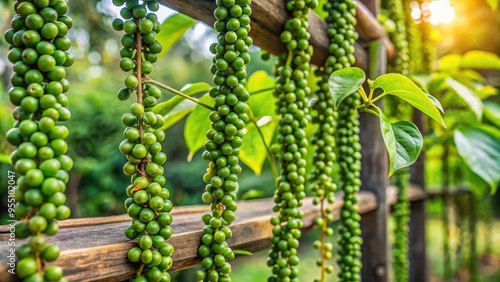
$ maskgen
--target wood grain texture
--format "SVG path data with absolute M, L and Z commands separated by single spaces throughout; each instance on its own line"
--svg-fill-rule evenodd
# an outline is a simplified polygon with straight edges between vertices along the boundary
M 388 187 L 388 158 L 381 132 L 379 118 L 371 114 L 365 113 L 360 113 L 360 140 L 362 151 L 361 180 L 362 184 L 361 191 L 370 191 L 376 195 L 378 205 L 377 209 L 362 217 L 361 224 L 363 243 L 361 248 L 362 252 L 362 259 L 363 267 L 361 273 L 362 281 L 381 282 L 385 282 L 390 281 L 390 262 L 387 222 L 389 214 L 388 205 L 393 204 L 392 199 L 395 199 L 396 193 L 379 187 Z M 370 61 L 369 78 L 373 79 L 386 73 L 386 53 L 380 41 L 375 41 L 370 44 Z M 378 1 L 372 0 L 367 0 L 363 2 L 370 8 L 369 12 L 377 14 Z M 378 106 L 383 107 L 378 100 Z
M 285 51 L 285 45 L 281 43 L 279 37 L 284 24 L 288 17 L 283 0 L 252 0 L 251 30 L 250 35 L 252 37 L 254 44 L 266 50 L 272 54 L 280 54 Z M 358 23 L 357 30 L 360 36 L 360 42 L 355 45 L 355 55 L 357 59 L 356 65 L 363 69 L 367 70 L 367 56 L 362 44 L 375 40 L 381 40 L 386 46 L 387 53 L 389 58 L 393 57 L 395 50 L 393 45 L 388 38 L 384 29 L 377 20 L 364 5 L 364 4 L 358 1 L 357 16 Z M 212 12 L 215 7 L 214 1 L 186 0 L 158 0 L 159 3 L 203 22 L 212 27 L 215 20 Z M 319 66 L 322 66 L 329 54 L 328 48 L 329 42 L 326 23 L 320 19 L 317 15 L 310 11 L 309 16 L 309 29 L 311 36 L 311 43 L 314 48 L 314 54 L 312 58 L 312 63 Z
M 130 278 L 133 274 L 135 266 L 127 261 L 126 253 L 135 243 L 125 238 L 122 231 L 131 223 L 127 215 L 106 218 L 92 218 L 72 219 L 61 222 L 61 230 L 56 236 L 48 238 L 50 243 L 58 244 L 61 249 L 61 255 L 56 263 L 65 269 L 65 275 L 71 281 L 118 281 Z M 269 247 L 272 226 L 269 222 L 274 213 L 272 209 L 273 199 L 262 199 L 258 200 L 239 202 L 239 208 L 236 212 L 237 219 L 231 226 L 234 235 L 228 242 L 232 248 L 256 251 Z M 174 207 L 174 221 L 172 225 L 175 234 L 167 241 L 175 247 L 173 271 L 189 268 L 200 263 L 197 251 L 202 234 L 201 230 L 204 226 L 200 216 L 209 209 L 205 206 Z M 304 202 L 302 209 L 304 213 L 304 232 L 313 229 L 314 218 L 320 215 L 319 207 L 312 205 L 312 198 L 307 198 Z M 375 194 L 369 192 L 360 192 L 359 210 L 362 215 L 376 209 L 377 205 Z M 15 281 L 15 277 L 7 272 L 6 256 L 1 256 L 0 261 L 0 281 L 4 282 Z M 6 241 L 10 234 L 7 226 L 2 226 L 0 230 L 0 253 L 7 254 L 8 248 Z M 340 209 L 343 203 L 339 194 L 336 201 L 332 206 L 334 210 L 334 220 L 338 220 Z M 396 190 L 391 187 L 388 191 L 388 202 L 394 203 L 396 199 Z M 418 201 L 426 196 L 419 191 L 410 194 L 410 198 Z M 16 240 L 17 247 L 26 240 Z

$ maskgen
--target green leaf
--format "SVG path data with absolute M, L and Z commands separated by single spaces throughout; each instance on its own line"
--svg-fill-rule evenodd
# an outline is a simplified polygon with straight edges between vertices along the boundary
M 333 72 L 329 79 L 328 83 L 330 94 L 332 95 L 334 102 L 334 108 L 337 109 L 342 101 L 347 97 L 358 90 L 361 86 L 365 80 L 365 74 L 360 68 L 354 67 L 349 67 Z
M 464 100 L 474 112 L 477 118 L 477 120 L 481 120 L 482 116 L 483 106 L 482 102 L 472 90 L 461 83 L 450 77 L 446 78 L 446 84 L 448 85 L 449 89 Z
M 6 154 L 0 153 L 0 163 L 10 164 L 11 162 L 11 160 L 10 155 Z
M 313 8 L 314 13 L 318 15 L 322 20 L 325 20 L 328 15 L 329 14 L 325 11 L 324 6 L 325 0 L 319 0 L 318 3 L 318 4 L 314 10 Z
M 207 139 L 206 137 L 206 133 L 211 127 L 211 122 L 209 118 L 210 111 L 201 105 L 197 105 L 187 119 L 184 128 L 184 137 L 186 145 L 189 151 L 188 161 L 190 161 L 195 153 L 201 148 L 202 148 Z M 213 104 L 213 100 L 210 96 L 206 94 L 200 98 L 200 101 L 209 104 Z
M 253 254 L 254 253 L 244 250 L 240 250 L 238 249 L 234 250 L 233 248 L 233 253 L 236 255 L 241 255 L 252 256 Z
M 417 75 L 411 75 L 407 76 L 418 86 L 421 87 L 425 87 L 428 85 L 432 78 L 431 75 L 428 75 L 421 74 Z
M 184 101 L 178 106 L 171 111 L 166 115 L 164 117 L 165 119 L 165 123 L 160 129 L 164 131 L 166 130 L 181 120 L 186 116 L 192 112 L 196 106 L 196 104 L 191 102 Z
M 483 105 L 484 105 L 484 116 L 486 119 L 500 128 L 500 104 L 490 101 L 485 101 Z
M 468 128 L 460 130 L 455 130 L 454 135 L 454 139 L 459 155 L 472 171 L 488 183 L 492 195 L 495 193 L 497 188 L 500 183 L 500 143 L 498 138 L 499 132 L 495 135 L 480 128 Z
M 259 132 L 253 123 L 248 123 L 245 129 L 245 133 L 239 156 L 241 161 L 251 169 L 258 175 L 262 173 L 262 168 L 267 156 L 266 143 L 268 147 L 271 142 L 274 132 L 278 123 L 278 119 L 273 119 L 269 116 L 265 116 L 258 120 L 257 124 L 264 137 L 265 145 Z
M 500 69 L 500 57 L 493 53 L 477 50 L 473 50 L 475 51 L 470 51 L 466 53 L 462 56 L 461 68 L 489 69 L 498 70 Z
M 443 73 L 437 73 L 433 75 L 432 75 L 426 86 L 426 90 L 427 89 L 429 93 L 439 93 L 445 90 L 447 86 L 446 85 L 446 80 L 449 76 L 447 74 Z
M 444 113 L 444 110 L 439 100 L 428 92 L 426 88 L 420 87 L 421 89 L 436 107 L 442 113 Z
M 164 102 L 158 104 L 153 108 L 153 112 L 158 114 L 165 115 L 168 113 L 183 101 L 186 99 L 181 96 L 175 95 L 175 96 Z M 181 88 L 179 91 L 189 96 L 200 93 L 204 93 L 210 90 L 211 86 L 207 83 L 203 82 L 198 82 L 196 83 L 188 84 Z M 189 101 L 193 104 L 194 102 Z
M 275 90 L 270 90 L 268 91 L 262 92 L 256 95 L 251 95 L 249 100 L 247 103 L 253 113 L 254 117 L 258 118 L 266 116 L 275 116 L 275 106 L 273 92 Z M 274 79 L 269 76 L 266 71 L 257 71 L 249 77 L 246 87 L 246 90 L 250 93 L 259 91 L 263 89 L 270 89 L 275 87 L 275 83 Z
M 391 124 L 387 116 L 382 112 L 380 112 L 380 122 L 381 130 L 388 154 L 389 158 L 389 177 L 398 170 L 409 166 L 415 162 L 419 154 L 423 144 L 423 138 L 417 127 L 413 123 L 406 121 L 401 121 Z
M 486 0 L 487 4 L 490 6 L 494 13 L 495 12 L 496 12 L 498 8 L 499 3 L 500 1 L 498 0 Z
M 265 197 L 265 193 L 263 191 L 254 189 L 250 189 L 246 191 L 245 191 L 240 198 L 240 200 L 246 200 L 263 198 Z
M 476 88 L 475 91 L 476 95 L 482 100 L 484 100 L 492 96 L 498 95 L 498 89 L 490 85 L 483 85 L 481 86 Z
M 456 71 L 456 70 L 460 69 L 462 57 L 460 54 L 447 54 L 439 59 L 438 64 L 438 69 L 439 71 L 448 72 Z
M 444 127 L 446 127 L 439 111 L 433 103 L 427 96 L 415 83 L 405 76 L 398 74 L 391 73 L 380 76 L 373 82 L 373 88 L 381 88 L 384 92 L 382 95 L 386 94 L 393 95 L 402 99 L 428 116 L 436 121 Z
M 444 110 L 439 100 L 435 97 L 427 93 L 426 92 L 427 97 L 431 100 L 435 107 L 440 110 L 441 113 L 444 113 Z
M 157 55 L 160 57 L 166 54 L 183 36 L 185 32 L 195 24 L 198 21 L 181 13 L 176 13 L 169 17 L 163 22 L 162 27 L 162 31 L 157 35 L 157 39 L 163 47 L 161 52 Z
M 450 76 L 455 79 L 465 84 L 470 83 L 479 82 L 484 83 L 486 82 L 484 78 L 481 74 L 474 70 L 470 69 L 464 69 L 460 70 L 449 73 Z
M 468 186 L 476 198 L 479 199 L 483 198 L 486 196 L 488 196 L 490 191 L 489 184 L 487 183 L 480 177 L 469 168 L 465 163 L 461 162 L 457 166 L 460 167 L 463 178 L 467 183 Z

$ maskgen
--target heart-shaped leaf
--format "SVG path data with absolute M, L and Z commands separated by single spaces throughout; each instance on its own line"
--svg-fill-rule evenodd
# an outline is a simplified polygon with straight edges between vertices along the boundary
M 447 54 L 439 59 L 438 64 L 438 69 L 439 71 L 450 72 L 460 69 L 460 68 L 462 57 L 460 54 Z
M 485 101 L 484 104 L 484 117 L 489 121 L 496 125 L 496 126 L 500 128 L 500 104 L 496 103 L 492 101 Z
M 363 71 L 359 68 L 355 67 L 349 67 L 333 72 L 329 79 L 328 83 L 330 94 L 332 95 L 334 102 L 334 108 L 337 109 L 342 101 L 347 97 L 358 90 L 361 86 L 365 80 L 365 75 Z
M 251 169 L 258 175 L 261 174 L 263 165 L 266 159 L 267 155 L 266 145 L 269 146 L 271 142 L 274 132 L 278 123 L 278 119 L 273 119 L 269 116 L 264 116 L 257 123 L 261 134 L 257 129 L 253 123 L 247 123 L 245 130 L 246 132 L 243 138 L 243 144 L 242 144 L 239 156 L 241 161 Z
M 493 69 L 500 70 L 500 57 L 496 54 L 484 51 L 477 50 L 473 50 L 466 53 L 462 56 L 462 60 L 461 65 L 462 68 L 488 69 Z
M 407 121 L 399 121 L 391 124 L 387 116 L 380 111 L 380 122 L 381 130 L 388 154 L 389 158 L 389 177 L 398 170 L 409 166 L 415 162 L 419 155 L 423 144 L 423 137 L 415 124 Z
M 253 113 L 254 117 L 258 118 L 269 115 L 272 116 L 276 115 L 275 110 L 275 106 L 273 92 L 276 84 L 273 78 L 272 78 L 264 71 L 257 71 L 250 76 L 246 85 L 246 89 L 249 93 L 258 92 L 263 89 L 274 89 L 262 92 L 255 95 L 251 95 L 249 100 L 247 103 Z
M 455 130 L 454 135 L 454 142 L 460 156 L 472 171 L 488 183 L 491 193 L 494 194 L 500 182 L 500 143 L 499 141 L 500 131 L 496 129 L 483 130 L 482 128 L 468 128 L 460 130 Z M 491 131 L 496 130 L 496 132 Z
M 157 55 L 160 57 L 166 54 L 183 36 L 186 31 L 193 26 L 198 21 L 190 17 L 180 13 L 176 13 L 169 17 L 163 22 L 162 27 L 162 32 L 157 35 L 157 39 L 163 47 L 161 52 Z
M 181 120 L 186 116 L 192 112 L 196 106 L 197 105 L 192 103 L 188 103 L 185 101 L 176 107 L 166 115 L 164 116 L 165 122 L 165 124 L 159 129 L 164 131 L 168 129 L 175 124 Z M 188 105 L 183 105 L 186 104 Z
M 460 97 L 468 104 L 475 114 L 479 122 L 482 118 L 483 105 L 480 99 L 471 89 L 454 79 L 450 77 L 446 78 L 446 83 L 451 91 Z
M 189 151 L 188 160 L 189 162 L 195 153 L 201 148 L 202 148 L 207 139 L 206 137 L 206 133 L 211 127 L 211 122 L 209 118 L 210 111 L 201 105 L 197 105 L 187 119 L 184 128 L 184 137 L 186 145 Z M 206 94 L 200 98 L 200 101 L 206 104 L 213 104 L 213 99 L 207 94 Z
M 433 103 L 427 96 L 425 92 L 412 81 L 408 78 L 400 74 L 391 73 L 380 76 L 373 83 L 373 89 L 380 88 L 384 91 L 381 95 L 387 95 L 385 94 L 393 95 L 402 99 L 428 116 L 436 121 L 445 128 L 444 122 L 439 111 Z
M 430 94 L 429 93 L 426 88 L 421 87 L 421 89 L 431 101 L 437 109 L 439 109 L 441 113 L 444 113 L 444 110 L 439 100 L 435 97 Z
M 441 113 L 444 113 L 444 110 L 439 100 L 433 96 L 427 93 L 426 92 L 427 97 L 431 100 L 435 107 L 440 110 Z

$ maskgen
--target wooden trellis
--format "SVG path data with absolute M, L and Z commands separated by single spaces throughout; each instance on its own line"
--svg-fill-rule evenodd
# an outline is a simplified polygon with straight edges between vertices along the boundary
M 136 268 L 126 259 L 126 253 L 135 243 L 124 236 L 123 230 L 130 225 L 130 217 L 125 215 L 107 217 L 72 219 L 60 222 L 61 229 L 57 235 L 49 238 L 49 242 L 58 244 L 61 249 L 61 254 L 56 263 L 64 268 L 65 276 L 71 281 L 120 281 L 132 277 Z M 272 198 L 239 202 L 236 213 L 237 219 L 231 226 L 233 236 L 228 242 L 232 248 L 253 251 L 261 250 L 269 247 L 273 227 L 270 223 L 270 219 L 274 214 L 271 209 L 273 202 Z M 173 256 L 174 264 L 171 271 L 189 268 L 202 262 L 197 253 L 204 225 L 201 219 L 201 215 L 209 211 L 209 206 L 188 206 L 174 208 L 172 213 L 174 220 L 171 226 L 175 234 L 167 241 L 174 245 L 175 251 Z M 304 212 L 304 230 L 312 230 L 314 223 L 314 219 L 320 215 L 319 206 L 312 205 L 312 198 L 307 198 L 302 208 Z M 369 192 L 360 192 L 359 211 L 364 216 L 376 210 L 378 206 L 377 200 L 374 194 Z M 0 281 L 4 282 L 15 281 L 15 276 L 8 273 L 5 256 L 1 256 Z M 426 196 L 420 189 L 412 188 L 409 194 L 410 199 L 414 201 L 423 200 Z M 338 196 L 333 206 L 335 219 L 339 219 L 340 209 L 343 203 L 342 197 Z M 0 226 L 0 240 L 7 241 L 10 235 L 9 226 Z M 396 200 L 396 191 L 393 187 L 387 190 L 387 198 L 388 204 L 393 204 Z M 0 247 L 0 253 L 7 254 L 9 246 L 3 243 Z M 17 240 L 16 244 L 22 244 L 27 240 Z

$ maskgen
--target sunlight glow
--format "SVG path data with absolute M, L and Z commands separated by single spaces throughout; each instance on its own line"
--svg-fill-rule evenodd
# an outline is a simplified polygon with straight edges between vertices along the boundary
M 435 0 L 430 2 L 424 3 L 423 6 L 427 4 L 428 7 L 421 7 L 424 9 L 427 8 L 430 13 L 430 16 L 428 20 L 432 25 L 446 24 L 450 24 L 454 20 L 455 16 L 455 11 L 450 4 L 449 0 Z

